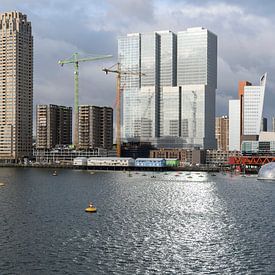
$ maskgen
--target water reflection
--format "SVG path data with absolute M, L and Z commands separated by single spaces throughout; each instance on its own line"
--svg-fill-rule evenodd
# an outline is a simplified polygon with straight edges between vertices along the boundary
M 131 177 L 126 173 L 113 173 L 97 172 L 92 175 L 86 171 L 58 171 L 58 177 L 52 177 L 50 171 L 37 169 L 32 170 L 11 172 L 7 169 L 1 176 L 10 175 L 10 184 L 0 191 L 0 243 L 5 253 L 1 253 L 0 271 L 16 274 L 23 270 L 27 274 L 43 273 L 94 274 L 208 274 L 213 273 L 224 274 L 244 274 L 256 272 L 266 274 L 272 269 L 272 242 L 274 235 L 271 224 L 274 207 L 274 185 L 259 185 L 255 178 L 232 177 L 220 174 L 214 177 L 206 173 L 145 173 L 132 173 Z M 91 199 L 99 211 L 94 215 L 89 215 L 83 211 Z M 16 213 L 13 206 L 18 200 L 22 205 L 22 209 Z

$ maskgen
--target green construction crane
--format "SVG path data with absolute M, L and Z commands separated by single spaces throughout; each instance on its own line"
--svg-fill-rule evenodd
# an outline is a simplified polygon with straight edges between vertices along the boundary
M 62 66 L 66 64 L 74 64 L 74 118 L 75 122 L 74 133 L 74 143 L 77 147 L 78 145 L 78 115 L 79 95 L 79 63 L 82 62 L 95 61 L 112 57 L 112 55 L 97 55 L 85 58 L 79 58 L 78 53 L 74 53 L 73 56 L 68 59 L 66 59 L 58 61 L 58 63 Z

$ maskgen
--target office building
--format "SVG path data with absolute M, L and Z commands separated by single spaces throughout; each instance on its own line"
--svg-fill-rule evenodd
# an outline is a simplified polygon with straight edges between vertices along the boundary
M 260 132 L 262 118 L 263 116 L 263 108 L 265 91 L 266 81 L 267 74 L 266 73 L 261 77 L 259 86 L 244 86 L 243 109 L 243 140 L 257 140 Z
M 221 151 L 229 151 L 229 120 L 228 116 L 223 116 L 221 117 L 216 117 L 216 121 L 215 126 L 216 127 L 215 131 L 215 135 L 217 142 L 217 149 Z
M 241 111 L 240 113 L 241 107 L 240 100 L 229 100 L 229 150 L 232 151 L 240 151 L 241 142 L 240 137 L 240 117 Z
M 252 84 L 250 82 L 246 81 L 239 81 L 238 86 L 238 94 L 240 102 L 240 139 L 242 142 L 243 136 L 243 124 L 244 118 L 243 114 L 244 106 L 244 87 L 247 86 L 252 86 Z
M 137 33 L 129 34 L 118 39 L 118 54 L 122 70 L 138 72 L 135 74 L 122 76 L 121 87 L 123 91 L 123 136 L 124 140 L 138 139 L 146 141 L 153 141 L 157 144 L 165 139 L 175 139 L 181 148 L 186 147 L 215 148 L 215 92 L 217 85 L 217 36 L 204 28 L 191 28 L 176 35 L 170 31 L 163 31 L 141 34 Z M 172 102 L 170 96 L 176 100 L 174 103 L 175 109 L 171 112 Z M 144 121 L 151 121 L 144 126 L 147 130 L 142 130 Z M 150 134 L 148 134 L 148 127 L 151 127 Z M 146 89 L 150 90 L 146 96 Z M 149 105 L 151 112 L 147 112 Z
M 177 85 L 182 87 L 182 96 L 181 100 L 182 104 L 182 114 L 181 118 L 182 122 L 182 137 L 186 139 L 187 144 L 206 149 L 211 148 L 216 148 L 215 131 L 215 93 L 217 86 L 217 36 L 208 30 L 200 27 L 198 28 L 189 28 L 185 31 L 179 32 L 177 36 Z
M 162 128 L 161 136 L 180 137 L 181 135 L 181 87 L 172 87 L 166 86 L 162 88 L 162 106 L 163 120 L 161 130 Z
M 78 124 L 78 131 L 79 149 L 91 149 L 98 148 L 111 149 L 113 144 L 113 109 L 109 107 L 104 107 L 85 105 L 80 105 L 78 111 L 78 115 L 79 119 Z
M 36 149 L 51 149 L 59 145 L 68 145 L 72 144 L 72 107 L 60 106 L 51 104 L 49 105 L 37 105 L 36 110 Z
M 33 117 L 33 40 L 31 22 L 28 21 L 27 16 L 19 12 L 13 12 L 0 13 L 0 160 L 7 161 L 16 162 L 32 155 L 32 139 Z

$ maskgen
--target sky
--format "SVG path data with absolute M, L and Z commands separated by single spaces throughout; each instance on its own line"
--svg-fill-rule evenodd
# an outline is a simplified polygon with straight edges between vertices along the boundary
M 74 52 L 78 52 L 84 57 L 93 54 L 113 54 L 113 59 L 94 62 L 80 63 L 80 92 L 79 103 L 106 106 L 114 106 L 115 98 L 115 75 L 110 74 L 106 75 L 101 71 L 102 67 L 109 67 L 117 62 L 117 37 L 131 32 L 149 32 L 162 30 L 181 31 L 189 27 L 203 26 L 218 35 L 218 85 L 216 101 L 216 116 L 228 114 L 228 99 L 237 99 L 238 93 L 238 80 L 247 80 L 257 86 L 263 73 L 267 72 L 267 85 L 264 109 L 264 114 L 269 120 L 268 124 L 270 129 L 270 118 L 275 115 L 275 1 L 271 0 L 147 0 L 79 0 L 75 1 L 61 0 L 0 0 L 0 13 L 15 10 L 27 14 L 28 20 L 32 22 L 34 41 L 34 104 L 56 104 L 73 106 L 73 65 L 67 65 L 60 67 L 58 60 L 71 57 Z

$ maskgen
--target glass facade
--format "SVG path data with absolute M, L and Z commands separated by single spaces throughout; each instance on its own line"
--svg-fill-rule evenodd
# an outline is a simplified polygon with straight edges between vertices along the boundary
M 139 100 L 140 80 L 140 33 L 134 34 L 128 34 L 127 36 L 119 37 L 118 42 L 118 55 L 121 66 L 121 71 L 128 71 L 138 73 L 136 74 L 121 74 L 121 87 L 123 98 L 123 110 L 122 123 L 123 121 L 122 136 L 125 138 L 140 137 L 140 131 Z
M 182 92 L 181 101 L 181 109 L 182 107 L 181 116 L 181 136 L 185 139 L 187 144 L 192 145 L 195 147 L 199 147 L 204 148 L 205 118 L 205 85 L 186 85 L 181 87 L 181 94 Z
M 177 85 L 182 87 L 182 105 L 181 110 L 182 114 L 181 129 L 181 134 L 188 144 L 194 147 L 197 146 L 206 149 L 216 148 L 215 131 L 215 93 L 217 85 L 217 36 L 208 30 L 200 27 L 196 28 L 190 28 L 185 31 L 179 32 L 177 36 Z
M 190 28 L 185 31 L 179 32 L 177 36 L 177 85 L 196 85 L 201 84 L 210 86 L 216 89 L 217 87 L 217 36 L 211 32 L 206 29 L 200 27 L 198 28 Z
M 215 92 L 217 84 L 217 36 L 203 28 L 191 28 L 176 35 L 170 31 L 163 31 L 141 34 L 129 34 L 118 39 L 118 52 L 122 70 L 138 72 L 142 74 L 133 76 L 126 74 L 122 77 L 121 83 L 123 91 L 123 138 L 126 140 L 138 138 L 150 141 L 150 138 L 172 137 L 179 138 L 188 147 L 215 148 Z
M 162 88 L 162 98 L 163 106 L 162 104 L 163 122 L 161 136 L 173 136 L 177 137 L 181 136 L 181 91 L 180 87 L 172 87 L 166 86 Z
M 141 87 L 140 94 L 140 113 L 141 121 L 140 132 L 140 136 L 142 140 L 144 139 L 146 140 L 157 137 L 158 131 L 158 125 L 156 125 L 158 112 L 157 111 L 156 102 L 157 104 L 156 96 L 157 98 L 156 87 L 157 86 L 148 86 L 144 87 Z

